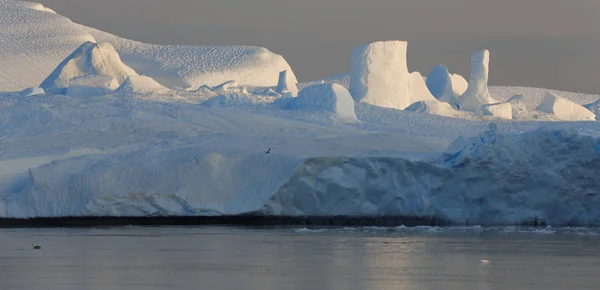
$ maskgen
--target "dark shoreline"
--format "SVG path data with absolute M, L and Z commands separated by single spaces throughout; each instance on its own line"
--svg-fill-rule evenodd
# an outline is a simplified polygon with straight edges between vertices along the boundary
M 244 215 L 234 216 L 180 216 L 158 217 L 67 217 L 23 219 L 5 218 L 0 218 L 0 228 L 31 228 L 54 227 L 58 228 L 79 227 L 124 226 L 205 226 L 217 225 L 226 226 L 246 226 L 250 227 L 261 226 L 348 226 L 374 226 L 383 227 L 406 226 L 410 227 L 419 226 L 465 226 L 465 224 L 455 224 L 443 219 L 432 217 L 386 216 L 371 217 L 367 216 L 312 216 L 304 217 L 282 216 Z M 524 226 L 547 226 L 544 221 L 533 220 L 520 224 Z
M 66 217 L 22 219 L 0 218 L 0 228 L 52 227 L 87 227 L 110 226 L 192 226 L 215 225 L 248 226 L 380 226 L 384 227 L 399 226 L 442 226 L 451 224 L 433 217 L 408 217 L 394 216 L 372 217 L 342 216 L 318 217 L 320 216 L 302 217 L 280 216 L 238 215 L 236 216 L 180 216 L 158 217 Z

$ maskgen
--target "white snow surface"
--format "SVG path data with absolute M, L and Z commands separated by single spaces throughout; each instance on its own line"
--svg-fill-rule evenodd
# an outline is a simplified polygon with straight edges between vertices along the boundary
M 509 103 L 497 103 L 495 104 L 491 104 L 482 106 L 482 110 L 484 115 L 486 115 L 493 116 L 498 118 L 511 120 L 513 117 L 513 106 Z
M 547 93 L 544 98 L 541 104 L 537 108 L 537 110 L 543 112 L 554 115 L 561 120 L 568 121 L 586 121 L 584 120 L 592 121 L 596 121 L 596 115 L 584 107 L 560 96 L 552 93 Z
M 122 94 L 130 94 L 134 93 L 147 94 L 155 93 L 156 94 L 166 94 L 171 93 L 169 89 L 163 86 L 148 76 L 132 75 L 127 78 L 116 91 Z
M 380 41 L 358 47 L 353 50 L 350 63 L 350 75 L 351 79 L 350 90 L 355 101 L 366 103 L 378 106 L 402 110 L 418 101 L 426 101 L 435 100 L 419 72 L 409 73 L 407 65 L 407 41 Z
M 351 78 L 349 73 L 344 73 L 342 74 L 335 75 L 333 76 L 325 79 L 319 80 L 315 80 L 307 82 L 297 84 L 298 88 L 301 89 L 312 85 L 326 83 L 333 83 L 338 84 L 343 86 L 347 89 L 350 89 Z
M 65 58 L 86 41 L 96 41 L 93 37 L 68 19 L 57 14 L 39 10 L 41 4 L 8 0 L 0 0 L 0 42 L 3 46 L 0 50 L 0 91 L 20 91 L 29 87 L 37 87 Z
M 237 81 L 231 80 L 218 85 L 211 88 L 212 91 L 218 93 L 222 93 L 231 92 L 239 88 L 239 83 L 238 85 Z
M 101 31 L 74 23 L 67 18 L 42 8 L 42 4 L 9 0 L 0 0 L 0 41 L 3 45 L 0 51 L 0 91 L 11 92 L 20 91 L 28 87 L 38 86 L 61 62 L 86 41 L 108 43 L 112 45 L 120 55 L 123 62 L 134 69 L 138 73 L 151 77 L 166 87 L 191 87 L 196 88 L 202 85 L 215 86 L 229 80 L 235 80 L 242 85 L 265 86 L 277 86 L 279 71 L 288 70 L 290 79 L 297 82 L 292 70 L 283 57 L 264 48 L 251 46 L 212 46 L 152 45 L 126 39 Z
M 278 97 L 261 95 L 255 95 L 247 93 L 241 92 L 228 92 L 230 93 L 221 94 L 210 98 L 201 104 L 202 106 L 211 107 L 231 107 L 252 105 L 267 104 L 271 104 L 275 102 L 279 99 Z
M 116 79 L 110 76 L 104 75 L 97 75 L 99 76 L 83 77 L 75 78 L 71 80 L 68 86 L 69 89 L 75 86 L 81 86 L 97 88 L 103 88 L 112 91 L 118 88 L 120 84 Z
M 96 29 L 81 26 L 81 28 L 99 41 L 110 43 L 113 45 L 124 61 L 139 73 L 150 77 L 162 84 L 169 87 L 188 87 L 197 88 L 202 85 L 215 86 L 234 79 L 242 86 L 254 86 L 275 87 L 278 82 L 278 76 L 281 71 L 287 70 L 289 80 L 294 83 L 298 83 L 290 66 L 282 56 L 274 53 L 263 47 L 249 46 L 203 46 L 181 45 L 161 45 L 147 44 L 122 38 Z
M 423 101 L 417 102 L 413 104 L 404 110 L 408 111 L 426 114 L 443 116 L 456 118 L 461 116 L 461 113 L 456 110 L 448 103 L 436 100 L 432 101 Z
M 326 83 L 315 85 L 302 89 L 296 98 L 291 99 L 286 107 L 291 110 L 326 112 L 332 115 L 337 120 L 352 122 L 358 121 L 355 112 L 355 105 L 354 100 L 348 90 L 342 86 L 337 84 Z
M 481 112 L 481 107 L 484 105 L 500 103 L 493 98 L 492 98 L 488 89 L 489 66 L 490 54 L 488 50 L 482 50 L 472 55 L 471 62 L 471 71 L 469 84 L 467 89 L 463 95 L 458 98 L 458 102 L 461 110 L 476 112 Z

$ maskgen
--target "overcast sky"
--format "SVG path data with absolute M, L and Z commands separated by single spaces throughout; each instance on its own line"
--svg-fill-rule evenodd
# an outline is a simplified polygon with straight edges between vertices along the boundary
M 468 79 L 470 54 L 483 47 L 491 50 L 491 83 L 542 87 L 600 94 L 600 0 L 304 0 L 48 0 L 39 1 L 76 22 L 128 38 L 151 43 L 168 44 L 193 44 L 208 45 L 241 44 L 260 45 L 284 56 L 288 61 L 301 81 L 325 77 L 347 71 L 349 67 L 349 56 L 353 47 L 372 41 L 396 39 L 409 41 L 408 58 L 410 69 L 426 74 L 438 63 L 449 65 L 450 71 L 460 73 Z

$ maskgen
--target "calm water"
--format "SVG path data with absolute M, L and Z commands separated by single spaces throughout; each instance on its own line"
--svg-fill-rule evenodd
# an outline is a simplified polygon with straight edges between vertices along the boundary
M 20 229 L 0 230 L 0 289 L 240 289 L 511 289 L 600 289 L 600 231 L 584 229 L 540 230 L 505 228 L 488 229 L 474 228 L 453 229 L 421 228 L 415 229 L 395 228 L 391 229 L 367 228 L 314 230 L 298 229 L 261 229 L 202 227 L 195 228 L 171 227 L 125 227 L 119 228 L 57 229 Z M 43 250 L 31 250 L 31 243 L 42 244 Z

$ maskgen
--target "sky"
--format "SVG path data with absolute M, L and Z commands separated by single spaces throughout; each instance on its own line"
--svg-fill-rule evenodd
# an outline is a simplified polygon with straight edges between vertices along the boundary
M 468 79 L 471 54 L 485 47 L 491 51 L 490 84 L 528 86 L 600 94 L 600 1 L 595 0 L 325 0 L 73 0 L 37 0 L 78 23 L 93 27 L 124 37 L 150 43 L 213 45 L 242 44 L 263 46 L 286 57 L 300 81 L 318 79 L 345 72 L 349 69 L 349 56 L 354 47 L 370 42 L 382 40 L 408 40 L 408 68 L 426 75 L 436 64 L 446 64 L 451 72 L 461 74 Z

